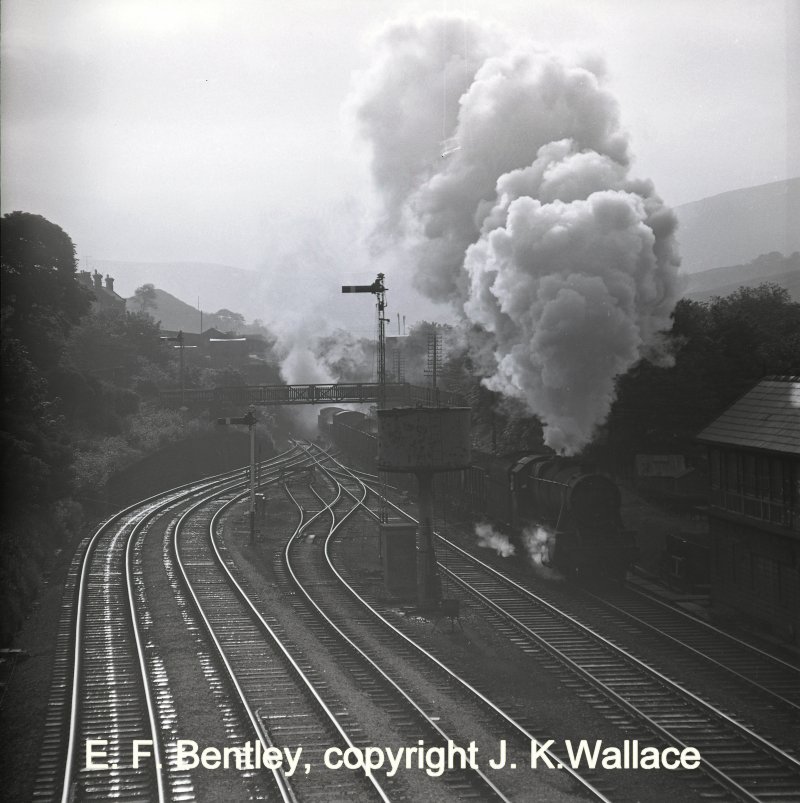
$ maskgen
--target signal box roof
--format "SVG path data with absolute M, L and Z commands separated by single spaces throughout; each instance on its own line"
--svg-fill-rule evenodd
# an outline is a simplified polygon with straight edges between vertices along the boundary
M 699 442 L 789 454 L 800 455 L 800 376 L 772 376 L 764 379 L 737 401 L 698 435 Z

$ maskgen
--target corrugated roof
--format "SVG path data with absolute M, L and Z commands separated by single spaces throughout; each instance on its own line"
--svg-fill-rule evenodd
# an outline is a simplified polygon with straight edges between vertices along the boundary
M 735 403 L 699 434 L 698 441 L 800 455 L 800 376 L 786 377 L 767 377 Z

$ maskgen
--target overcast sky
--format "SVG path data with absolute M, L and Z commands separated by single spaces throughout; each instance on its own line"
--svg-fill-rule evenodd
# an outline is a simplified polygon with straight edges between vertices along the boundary
M 388 21 L 404 16 L 446 12 L 492 20 L 555 51 L 600 53 L 608 67 L 608 87 L 619 100 L 621 125 L 629 132 L 635 175 L 651 179 L 667 204 L 677 205 L 733 189 L 800 175 L 798 109 L 790 93 L 800 86 L 797 0 L 520 0 L 412 2 L 377 0 L 296 0 L 292 3 L 249 0 L 2 0 L 2 211 L 21 210 L 43 215 L 68 231 L 82 258 L 135 261 L 201 261 L 269 272 L 274 253 L 310 249 L 317 263 L 329 262 L 344 281 L 370 272 L 354 245 L 370 190 L 368 151 L 354 134 L 347 107 L 354 76 L 369 67 L 370 37 Z

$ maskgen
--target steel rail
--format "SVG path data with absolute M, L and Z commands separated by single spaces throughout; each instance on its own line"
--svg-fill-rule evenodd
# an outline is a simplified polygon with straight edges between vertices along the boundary
M 683 617 L 723 638 L 745 647 L 749 650 L 768 660 L 780 665 L 793 673 L 800 675 L 800 670 L 797 665 L 788 662 L 772 654 L 721 629 L 678 608 L 668 605 L 661 600 L 636 588 L 628 585 L 627 590 L 646 599 L 653 604 L 663 607 L 670 611 Z
M 473 695 L 524 738 L 531 742 L 536 741 L 536 737 L 481 692 L 453 671 L 435 656 L 423 648 L 389 621 L 369 604 L 341 575 L 331 561 L 331 567 L 339 580 L 348 590 L 371 614 L 382 622 L 399 637 L 436 666 L 450 678 Z M 548 755 L 555 764 L 562 764 L 567 774 L 587 792 L 602 803 L 613 803 L 610 799 L 576 771 L 569 762 L 549 749 L 543 749 L 542 753 Z M 313 445 L 324 454 L 323 462 L 330 459 L 342 469 L 349 472 L 349 469 L 337 460 L 331 457 L 318 446 Z M 390 501 L 385 500 L 405 518 L 418 524 L 418 522 Z M 364 511 L 380 522 L 380 517 L 363 504 Z M 346 488 L 347 494 L 353 496 Z
M 103 536 L 128 516 L 145 506 L 150 506 L 141 511 L 137 521 L 128 537 L 126 547 L 126 569 L 128 565 L 127 550 L 139 525 L 158 514 L 159 510 L 219 484 L 246 477 L 248 468 L 244 468 L 218 474 L 201 480 L 183 484 L 138 501 L 117 512 L 100 524 L 89 541 L 82 557 L 78 581 L 78 597 L 75 607 L 72 644 L 73 661 L 66 757 L 64 767 L 61 796 L 62 803 L 71 803 L 73 792 L 78 731 L 81 711 L 79 695 L 83 671 L 82 648 L 90 569 L 97 546 Z M 147 672 L 143 670 L 141 680 L 148 706 L 148 719 L 150 723 L 154 745 L 160 745 L 157 728 L 153 729 L 155 718 L 153 711 Z M 141 641 L 138 631 L 138 625 L 130 595 L 130 577 L 126 576 L 129 592 L 129 608 L 132 618 L 130 624 L 134 631 L 140 668 L 146 670 L 146 663 L 141 652 Z M 163 801 L 163 784 L 161 773 L 157 771 L 157 786 L 159 801 Z M 278 461 L 293 450 L 287 450 L 271 459 Z M 156 764 L 157 768 L 164 765 L 162 761 Z
M 339 722 L 337 717 L 321 696 L 310 680 L 270 625 L 266 621 L 255 606 L 247 593 L 233 576 L 219 551 L 215 536 L 219 518 L 225 510 L 246 496 L 245 492 L 229 500 L 216 511 L 209 524 L 209 539 L 217 565 L 225 574 L 229 583 L 262 631 L 268 635 L 270 641 L 290 666 L 296 677 L 309 693 L 314 701 L 349 747 L 355 746 Z M 247 712 L 256 733 L 264 746 L 268 746 L 263 729 L 256 713 L 251 706 L 220 641 L 217 637 L 190 582 L 177 547 L 179 540 L 177 536 L 178 525 L 176 525 L 175 549 L 177 562 L 198 612 L 219 654 Z M 272 769 L 283 799 L 289 803 L 295 794 L 277 769 Z M 385 794 L 375 778 L 367 776 L 383 803 L 389 803 L 389 799 Z
M 590 637 L 600 642 L 607 648 L 645 673 L 654 677 L 663 684 L 674 689 L 683 696 L 725 721 L 728 725 L 742 733 L 748 739 L 757 743 L 764 749 L 781 756 L 781 758 L 800 770 L 800 760 L 780 749 L 685 688 L 634 656 L 622 650 L 613 643 L 572 616 L 559 609 L 554 605 L 513 580 L 443 536 L 439 535 L 440 539 L 452 549 L 458 552 L 503 583 L 513 588 L 527 598 L 568 622 L 574 627 Z M 515 618 L 509 614 L 505 615 L 510 619 Z
M 678 608 L 668 605 L 661 600 L 636 588 L 628 585 L 627 590 L 634 594 L 641 596 L 651 602 L 685 618 L 715 634 L 716 635 L 742 646 L 764 658 L 779 665 L 793 673 L 800 675 L 800 670 L 798 666 L 768 652 L 721 629 Z
M 224 509 L 234 504 L 236 500 L 232 500 L 215 513 L 209 526 L 209 533 L 210 539 L 218 565 L 222 568 L 240 597 L 250 610 L 263 629 L 268 633 L 321 709 L 350 749 L 356 747 L 334 713 L 323 699 L 314 685 L 258 610 L 248 595 L 231 573 L 221 555 L 215 538 L 216 526 L 216 521 Z M 371 774 L 366 776 L 384 803 L 389 803 L 389 799 L 376 779 Z M 298 526 L 302 526 L 302 513 L 301 522 Z
M 750 651 L 767 661 L 775 664 L 790 672 L 800 676 L 800 667 L 789 662 L 733 635 L 679 608 L 669 605 L 656 597 L 628 584 L 626 587 L 629 592 L 647 600 L 652 604 L 663 608 L 713 633 L 718 636 Z M 743 675 L 739 675 L 730 668 L 719 662 L 715 661 L 712 657 L 693 648 L 687 644 L 662 633 L 666 638 L 671 638 L 686 648 L 758 688 L 769 695 L 774 696 L 791 707 L 800 709 L 799 704 L 777 694 L 772 690 Z M 586 593 L 611 608 L 651 629 L 655 627 L 639 619 L 629 612 L 587 591 Z M 378 476 L 367 472 L 347 468 L 352 474 L 361 475 L 377 482 Z M 373 493 L 379 493 L 378 489 L 370 486 Z M 403 515 L 407 515 L 397 507 L 396 509 Z M 437 533 L 438 538 L 444 537 Z
M 83 670 L 82 649 L 85 628 L 84 622 L 87 599 L 90 567 L 101 538 L 128 516 L 140 511 L 138 519 L 142 520 L 156 514 L 159 509 L 168 507 L 182 498 L 187 498 L 218 482 L 225 482 L 227 476 L 242 474 L 240 469 L 197 482 L 185 484 L 138 501 L 119 511 L 101 524 L 91 538 L 83 555 L 78 585 L 78 598 L 76 606 L 74 624 L 74 637 L 72 641 L 73 663 L 71 701 L 66 755 L 61 796 L 62 803 L 70 803 L 73 792 L 77 739 L 81 708 L 79 694 Z M 146 674 L 141 679 L 143 686 L 148 686 Z M 153 734 L 154 744 L 158 734 Z M 155 720 L 150 716 L 151 725 Z
M 627 590 L 631 593 L 639 596 L 656 606 L 660 607 L 707 630 L 715 635 L 749 651 L 766 661 L 774 664 L 789 672 L 800 676 L 800 669 L 796 666 L 718 628 L 713 625 L 636 588 L 626 585 Z M 584 593 L 620 614 L 657 633 L 664 638 L 669 639 L 687 650 L 742 680 L 762 692 L 793 708 L 800 710 L 800 704 L 759 683 L 752 678 L 737 672 L 732 668 L 675 637 L 670 635 L 622 608 L 584 589 Z M 390 500 L 385 500 L 404 516 L 415 523 L 415 519 L 393 504 Z M 455 548 L 461 549 L 437 532 L 436 536 Z M 475 556 L 467 552 L 473 560 L 483 563 Z M 372 492 L 378 494 L 380 490 L 370 486 Z M 483 565 L 496 572 L 494 568 L 484 563 Z M 366 472 L 356 472 L 362 475 Z
M 156 768 L 164 768 L 166 763 L 162 756 L 162 747 L 159 728 L 155 720 L 155 702 L 153 698 L 144 646 L 140 618 L 137 613 L 134 589 L 132 581 L 133 569 L 133 550 L 135 542 L 146 525 L 175 502 L 173 501 L 148 512 L 137 521 L 127 539 L 125 550 L 125 578 L 131 624 L 135 641 L 139 666 L 143 683 L 151 732 L 153 736 L 154 760 Z M 164 800 L 163 772 L 156 772 L 156 778 L 159 803 Z M 235 484 L 239 480 L 233 479 L 230 483 Z M 226 484 L 228 480 L 221 480 L 222 484 Z
M 614 603 L 595 594 L 588 590 L 584 589 L 584 593 L 589 597 L 619 615 L 643 628 L 652 632 L 711 664 L 716 668 L 733 676 L 738 680 L 756 689 L 760 692 L 800 712 L 800 703 L 783 696 L 778 692 L 741 673 L 731 666 L 717 659 L 697 648 L 631 612 L 620 607 Z M 800 672 L 787 663 L 779 659 L 775 659 L 777 663 L 797 673 L 800 679 Z M 751 648 L 746 642 L 728 636 L 730 640 L 740 647 Z M 665 606 L 670 613 L 684 614 L 680 609 L 669 606 Z M 704 624 L 700 619 L 685 614 L 693 623 Z M 755 648 L 757 655 L 768 656 L 768 654 Z M 659 602 L 648 595 L 644 595 L 649 602 Z M 637 593 L 634 588 L 626 587 L 627 592 Z M 709 626 L 713 632 L 719 634 L 723 632 Z
M 545 639 L 540 637 L 527 626 L 450 569 L 439 564 L 442 569 L 458 584 L 488 607 L 513 624 L 528 637 L 580 677 L 600 690 L 624 710 L 646 723 L 649 728 L 671 744 L 684 749 L 689 746 L 604 683 Z M 760 800 L 701 755 L 701 760 L 707 773 L 727 788 L 746 800 L 756 803 Z M 652 670 L 657 676 L 664 677 Z
M 724 720 L 734 731 L 740 733 L 744 739 L 756 744 L 761 749 L 800 770 L 800 761 L 729 716 L 682 686 L 618 647 L 592 630 L 519 584 L 440 534 L 435 534 L 445 544 L 502 581 L 583 631 L 590 637 L 605 643 L 608 649 L 621 656 L 626 662 L 638 665 L 641 671 L 657 679 L 708 712 L 714 717 Z M 755 802 L 761 800 L 720 769 L 702 757 L 703 765 L 709 775 L 744 799 Z M 517 623 L 513 616 L 500 608 L 441 563 L 440 567 L 508 620 L 514 621 L 515 626 L 524 628 L 526 632 L 550 652 L 559 650 L 541 639 L 521 623 Z M 597 679 L 592 677 L 592 684 L 604 687 L 604 691 L 625 708 L 645 720 L 659 733 L 675 743 L 684 746 L 682 741 L 655 723 L 642 712 L 637 710 Z M 389 500 L 385 501 L 413 523 L 418 521 Z M 587 674 L 566 656 L 559 654 L 559 659 L 577 668 L 578 674 Z
M 447 733 L 393 679 L 348 636 L 338 626 L 322 609 L 309 593 L 297 576 L 292 565 L 289 553 L 292 544 L 317 516 L 314 516 L 295 531 L 284 549 L 284 562 L 293 580 L 308 602 L 327 625 L 383 679 L 438 735 L 446 741 L 450 739 Z M 319 500 L 331 514 L 331 526 L 325 540 L 325 554 L 328 564 L 341 582 L 341 577 L 331 564 L 329 552 L 329 541 L 346 521 L 359 510 L 359 504 L 354 505 L 350 510 L 340 517 L 337 523 L 333 507 L 341 498 L 342 484 L 334 479 L 337 490 L 336 498 L 328 504 L 315 492 Z M 511 803 L 505 794 L 477 767 L 474 772 L 500 800 Z M 302 506 L 286 487 L 286 492 L 302 513 Z M 369 492 L 361 481 L 357 480 L 364 489 L 362 504 Z
M 182 575 L 184 585 L 191 597 L 197 613 L 204 625 L 209 638 L 214 645 L 227 673 L 228 677 L 236 692 L 253 729 L 263 748 L 271 747 L 259 723 L 257 712 L 253 710 L 230 662 L 223 646 L 219 640 L 196 594 L 181 558 L 179 544 L 181 527 L 186 519 L 217 496 L 222 496 L 222 492 L 199 502 L 186 511 L 176 523 L 172 544 L 177 565 Z M 289 789 L 288 783 L 277 767 L 270 767 L 275 784 L 284 803 L 294 803 L 294 795 Z M 246 491 L 233 498 L 237 501 L 247 495 Z M 213 527 L 216 516 L 216 512 L 209 526 Z

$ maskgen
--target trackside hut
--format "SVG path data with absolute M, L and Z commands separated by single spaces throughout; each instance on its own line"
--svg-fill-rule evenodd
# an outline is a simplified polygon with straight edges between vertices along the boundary
M 734 611 L 745 621 L 763 628 L 777 637 L 800 647 L 800 377 L 766 377 L 700 433 L 697 440 L 707 445 L 710 470 L 709 507 L 709 528 L 712 547 L 712 603 L 716 609 Z

